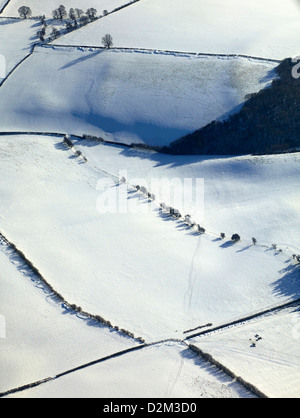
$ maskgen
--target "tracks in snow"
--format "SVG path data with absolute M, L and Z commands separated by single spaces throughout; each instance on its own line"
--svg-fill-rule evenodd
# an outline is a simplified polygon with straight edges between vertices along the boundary
M 165 344 L 173 343 L 184 347 L 187 349 L 192 351 L 201 358 L 203 362 L 211 364 L 235 380 L 236 380 L 249 391 L 259 397 L 268 397 L 249 383 L 240 378 L 236 378 L 235 374 L 228 369 L 226 367 L 215 361 L 210 357 L 195 347 L 189 345 L 184 341 L 173 339 L 168 340 L 160 341 L 148 344 L 139 345 L 104 357 L 58 374 L 54 377 L 50 377 L 19 387 L 0 393 L 0 398 L 2 398 L 29 390 L 48 383 L 53 382 L 68 375 L 72 374 L 93 366 L 121 357 L 134 352 L 140 351 L 144 349 Z M 175 386 L 181 374 L 184 363 L 184 359 L 182 356 L 179 369 L 175 372 L 174 378 L 170 377 L 168 393 L 171 398 Z
M 235 376 L 233 372 L 209 355 L 193 345 L 188 343 L 189 340 L 206 334 L 215 332 L 220 330 L 229 329 L 234 326 L 243 325 L 256 318 L 265 316 L 271 313 L 276 313 L 288 308 L 300 306 L 300 298 L 298 300 L 278 306 L 244 318 L 228 323 L 188 336 L 184 339 L 167 339 L 149 343 L 143 343 L 125 350 L 120 351 L 93 361 L 62 372 L 53 377 L 48 377 L 36 382 L 30 383 L 21 387 L 14 388 L 0 394 L 1 398 L 28 390 L 58 379 L 68 375 L 93 366 L 125 355 L 137 351 L 154 346 L 173 343 L 181 345 L 194 352 L 201 357 L 204 361 L 212 364 L 230 377 L 237 380 L 241 384 L 257 396 L 262 397 L 268 397 L 256 388 L 250 383 L 239 377 Z M 2 234 L 0 232 L 0 243 L 7 246 L 16 254 L 20 257 L 21 261 L 25 263 L 27 267 L 31 269 L 32 273 L 35 274 L 37 279 L 53 293 L 59 303 L 63 300 L 57 294 L 45 280 L 23 253 Z M 181 361 L 180 370 L 177 372 L 175 381 L 170 383 L 169 391 L 172 391 L 179 377 L 183 363 Z M 207 324 L 209 327 L 211 324 Z M 85 313 L 82 314 L 90 315 Z
M 208 355 L 199 350 L 198 353 L 188 341 L 196 337 L 221 330 L 229 329 L 234 326 L 242 325 L 256 318 L 262 317 L 272 313 L 276 313 L 284 309 L 300 305 L 300 298 L 298 300 L 257 313 L 247 317 L 241 318 L 231 322 L 190 335 L 183 340 L 177 339 L 168 339 L 147 344 L 147 343 L 140 344 L 129 349 L 118 352 L 66 371 L 59 374 L 53 377 L 49 377 L 44 379 L 21 387 L 15 388 L 0 394 L 0 398 L 24 391 L 50 382 L 92 366 L 153 346 L 172 343 L 180 344 L 189 349 L 194 351 L 204 359 L 217 367 L 224 372 L 233 377 L 233 373 L 225 369 L 222 365 L 218 364 Z M 183 56 L 183 54 L 191 56 L 225 58 L 242 58 L 280 63 L 281 61 L 272 59 L 233 54 L 222 54 L 188 53 L 182 52 L 144 49 L 124 48 L 113 48 L 118 52 L 142 52 L 148 54 L 154 54 Z M 6 239 L 4 235 L 0 233 L 0 238 L 14 251 L 15 251 L 27 266 L 37 278 L 57 298 L 57 302 L 63 302 L 70 309 L 72 309 L 70 304 L 61 297 L 51 286 L 21 251 L 17 249 L 15 245 Z M 19 62 L 10 72 L 4 80 L 0 84 L 0 88 L 8 79 L 35 51 L 37 47 L 56 49 L 68 48 L 73 49 L 84 48 L 89 49 L 104 49 L 99 47 L 84 46 L 52 45 L 34 45 L 30 53 Z M 28 133 L 16 132 L 14 133 L 0 133 L 0 135 L 14 134 L 17 135 L 29 134 L 48 135 L 62 137 L 66 134 L 60 133 Z M 265 395 L 256 391 L 251 385 L 244 381 L 239 382 L 258 396 L 265 397 Z M 119 179 L 116 175 L 98 167 L 92 167 L 100 172 L 111 175 L 115 179 Z M 85 312 L 79 312 L 84 316 L 91 318 L 91 315 Z M 193 277 L 191 276 L 190 290 L 192 291 Z M 190 301 L 192 293 L 186 295 Z M 171 393 L 174 386 L 174 382 L 170 387 Z M 208 232 L 211 235 L 215 237 L 219 235 Z

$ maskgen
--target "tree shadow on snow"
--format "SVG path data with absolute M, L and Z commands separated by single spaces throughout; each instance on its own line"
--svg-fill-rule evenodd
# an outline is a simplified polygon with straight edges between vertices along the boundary
M 0 19 L 0 26 L 3 25 L 7 25 L 17 23 L 20 21 L 18 19 L 14 19 L 4 18 L 5 19 Z
M 281 296 L 288 297 L 294 299 L 300 299 L 300 264 L 294 264 L 294 262 L 290 262 L 289 265 L 280 271 L 281 278 L 272 284 L 273 291 L 276 295 Z
M 220 244 L 220 248 L 223 248 L 224 249 L 233 247 L 236 243 L 237 242 L 232 241 L 228 241 L 226 242 L 221 245 Z
M 244 248 L 237 251 L 235 252 L 240 253 L 246 251 L 251 248 L 252 248 L 252 245 L 249 245 L 245 247 Z
M 72 61 L 65 65 L 59 68 L 59 70 L 64 70 L 69 68 L 79 63 L 90 59 L 104 52 L 106 50 L 102 49 L 104 50 L 98 50 L 95 52 L 89 54 L 85 56 L 83 56 L 77 59 Z
M 221 384 L 226 385 L 228 388 L 233 387 L 237 388 L 240 384 L 231 377 L 224 372 L 208 361 L 204 359 L 199 355 L 190 349 L 187 348 L 180 351 L 180 354 L 183 359 L 188 361 L 192 361 L 196 367 L 200 368 L 202 371 L 207 373 L 215 379 Z M 199 385 L 199 393 L 204 391 L 203 396 L 211 396 L 211 390 L 207 385 L 207 381 L 202 379 L 199 375 L 199 379 L 194 380 L 194 385 Z M 250 392 L 249 391 L 248 396 L 251 397 L 257 397 Z M 205 392 L 207 387 L 207 394 Z M 245 395 L 247 390 L 245 389 Z

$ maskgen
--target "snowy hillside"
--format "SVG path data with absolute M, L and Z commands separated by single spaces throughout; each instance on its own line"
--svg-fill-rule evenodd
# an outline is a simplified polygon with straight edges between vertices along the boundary
M 197 235 L 182 223 L 171 219 L 155 210 L 148 210 L 141 213 L 99 213 L 99 202 L 103 193 L 98 181 L 116 189 L 115 167 L 124 167 L 128 157 L 114 154 L 115 147 L 102 146 L 92 159 L 93 147 L 80 147 L 87 158 L 87 163 L 66 147 L 59 138 L 36 136 L 10 136 L 1 138 L 0 188 L 2 196 L 0 230 L 23 251 L 52 286 L 67 300 L 93 314 L 109 318 L 112 323 L 128 330 L 150 342 L 168 338 L 185 338 L 187 330 L 191 330 L 210 322 L 215 326 L 257 313 L 299 298 L 299 290 L 296 284 L 298 271 L 296 265 L 285 252 L 280 253 L 271 248 L 250 245 L 246 239 L 235 245 L 226 239 L 222 241 L 209 231 L 204 235 Z M 222 173 L 224 182 L 228 186 L 227 197 L 239 191 L 230 176 L 237 172 L 232 161 L 224 160 Z M 259 183 L 262 193 L 268 194 L 273 171 L 272 164 L 269 173 L 266 165 L 264 176 L 268 181 Z M 126 194 L 128 199 L 134 199 L 139 207 L 150 204 L 130 188 Z M 144 158 L 140 158 L 133 165 L 135 175 L 146 173 Z M 284 216 L 283 212 L 271 220 L 274 228 Z M 9 318 L 11 305 L 3 304 L 2 312 Z M 249 215 L 241 209 L 239 216 L 247 223 Z M 61 369 L 61 365 L 54 362 L 51 367 L 52 372 Z M 293 169 L 293 156 L 285 163 Z M 263 161 L 256 160 L 258 173 Z M 251 177 L 247 186 L 258 181 Z M 206 194 L 211 194 L 213 189 L 209 186 Z M 154 165 L 152 175 L 156 177 L 156 170 Z M 89 370 L 90 386 L 93 380 Z M 3 349 L 8 350 L 5 339 Z M 220 207 L 225 203 L 219 198 Z M 289 184 L 291 192 L 295 186 Z
M 178 51 L 221 53 L 229 54 L 234 53 L 279 59 L 294 56 L 299 54 L 300 35 L 298 30 L 300 18 L 300 6 L 297 0 L 284 0 L 284 6 L 282 0 L 225 0 L 216 0 L 212 1 L 202 0 L 142 0 L 129 8 L 108 17 L 56 41 L 56 43 L 68 45 L 101 45 L 102 36 L 110 32 L 114 39 L 115 46 L 123 47 L 164 49 Z
M 2 81 L 3 75 L 7 75 L 22 59 L 30 53 L 33 43 L 37 40 L 36 35 L 37 28 L 36 27 L 36 22 L 30 21 L 20 21 L 8 19 L 0 19 L 0 54 L 5 60 L 5 68 L 3 72 L 1 67 L 0 78 L 0 82 Z
M 6 340 L 0 340 L 0 393 L 59 373 L 95 359 L 137 345 L 130 339 L 123 337 L 116 332 L 112 333 L 105 327 L 97 327 L 89 326 L 87 321 L 73 315 L 71 311 L 62 307 L 38 281 L 24 264 L 1 241 L 0 248 L 1 278 L 1 287 L 0 298 L 1 314 L 6 317 L 7 336 Z M 31 361 L 34 356 L 35 362 Z
M 10 0 L 0 18 L 0 398 L 80 397 L 107 398 L 209 398 L 300 397 L 299 341 L 300 337 L 300 196 L 299 192 L 300 156 L 296 149 L 285 154 L 271 155 L 171 155 L 153 151 L 214 121 L 213 126 L 228 126 L 228 141 L 247 139 L 252 125 L 265 138 L 268 125 L 278 138 L 268 137 L 275 150 L 287 138 L 289 149 L 292 121 L 298 121 L 300 112 L 297 81 L 291 60 L 283 61 L 285 82 L 275 80 L 285 94 L 276 95 L 270 85 L 279 74 L 276 70 L 281 59 L 300 54 L 300 0 L 141 0 L 111 13 L 116 8 L 126 4 L 127 0 L 66 0 L 36 1 Z M 99 19 L 94 21 L 86 16 L 79 22 L 68 19 L 52 20 L 52 11 L 63 3 L 66 9 L 96 7 Z M 239 126 L 220 122 L 239 112 L 244 115 Z M 18 8 L 24 5 L 32 9 L 32 19 L 19 19 Z M 111 48 L 103 48 L 102 37 L 110 33 L 115 45 Z M 244 104 L 249 95 L 256 100 L 250 111 Z M 209 144 L 223 145 L 207 133 Z M 280 121 L 284 131 L 277 129 L 274 121 Z M 262 102 L 262 96 L 268 96 L 270 101 Z M 45 14 L 46 20 L 36 17 Z
M 144 350 L 132 353 L 122 357 L 77 372 L 48 383 L 33 390 L 23 392 L 17 396 L 23 398 L 34 396 L 36 398 L 57 398 L 66 396 L 72 398 L 82 397 L 105 398 L 147 398 L 151 399 L 188 398 L 251 398 L 253 395 L 224 374 L 216 374 L 214 368 L 206 365 L 197 355 L 190 352 L 182 344 L 172 344 L 149 347 Z
M 206 57 L 183 54 L 170 54 L 134 51 L 70 48 L 48 48 L 37 48 L 33 55 L 14 73 L 3 87 L 0 103 L 1 120 L 0 125 L 1 131 L 63 132 L 75 134 L 94 134 L 115 142 L 132 143 L 143 142 L 152 145 L 166 145 L 185 134 L 189 133 L 234 109 L 242 103 L 246 94 L 258 91 L 266 86 L 275 75 L 272 71 L 277 63 L 260 61 L 243 58 Z M 17 99 L 21 93 L 29 99 L 26 108 Z
M 221 362 L 230 369 L 234 371 L 236 375 L 242 376 L 248 381 L 250 381 L 270 397 L 286 398 L 289 397 L 299 397 L 300 372 L 299 355 L 299 312 L 295 309 L 291 309 L 248 324 L 230 331 L 230 338 L 228 338 L 228 332 L 221 332 L 200 337 L 190 342 L 201 349 L 205 352 L 209 352 L 216 360 Z
M 26 137 L 12 137 L 1 139 L 1 188 L 3 195 L 0 227 L 16 245 L 20 246 L 57 291 L 72 303 L 95 315 L 100 315 L 144 338 L 148 341 L 158 340 L 166 337 L 181 337 L 183 332 L 202 323 L 220 324 L 299 297 L 297 290 L 289 292 L 285 277 L 287 256 L 283 254 L 274 255 L 274 250 L 249 245 L 246 241 L 235 246 L 221 241 L 210 235 L 200 236 L 195 235 L 181 223 L 165 222 L 156 210 L 141 214 L 129 213 L 125 214 L 101 213 L 97 211 L 97 203 L 101 197 L 101 190 L 97 191 L 98 181 L 107 181 L 113 188 L 115 179 L 101 171 L 101 165 L 81 164 L 56 138 Z M 112 261 L 117 254 L 118 264 Z M 257 296 L 252 299 L 253 291 Z M 146 205 L 142 200 L 139 205 Z M 113 239 L 118 234 L 118 240 Z M 20 181 L 23 187 L 19 188 Z
M 298 232 L 300 228 L 299 205 L 299 198 L 300 158 L 299 154 L 265 156 L 220 157 L 216 156 L 205 157 L 195 156 L 172 156 L 127 149 L 119 146 L 101 146 L 89 141 L 80 141 L 75 144 L 93 165 L 102 167 L 110 172 L 114 172 L 116 167 L 120 167 L 127 172 L 127 177 L 132 184 L 136 183 L 136 179 L 144 178 L 151 191 L 162 201 L 183 211 L 182 202 L 174 202 L 174 198 L 164 191 L 153 179 L 167 179 L 171 182 L 175 179 L 179 179 L 183 183 L 185 178 L 193 179 L 190 193 L 191 203 L 187 209 L 195 221 L 204 225 L 206 229 L 216 234 L 223 232 L 230 237 L 236 231 L 249 243 L 254 235 L 260 244 L 269 245 L 275 243 L 290 255 L 300 252 Z M 204 179 L 204 211 L 196 203 L 196 179 Z

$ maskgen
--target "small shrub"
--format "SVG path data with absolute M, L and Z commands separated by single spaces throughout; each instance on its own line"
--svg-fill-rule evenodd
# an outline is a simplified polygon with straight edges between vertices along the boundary
M 237 242 L 241 240 L 240 236 L 237 234 L 233 234 L 231 238 L 232 241 Z

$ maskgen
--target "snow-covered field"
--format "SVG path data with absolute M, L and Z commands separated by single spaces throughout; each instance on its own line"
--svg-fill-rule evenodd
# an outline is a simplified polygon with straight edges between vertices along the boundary
M 213 234 L 197 236 L 182 224 L 152 210 L 142 214 L 105 214 L 97 212 L 97 203 L 102 196 L 98 181 L 117 189 L 109 161 L 115 167 L 127 169 L 121 165 L 129 160 L 128 156 L 122 156 L 120 147 L 79 147 L 88 158 L 86 163 L 65 147 L 58 138 L 35 136 L 9 136 L 0 138 L 1 162 L 0 169 L 1 209 L 0 230 L 23 251 L 53 287 L 70 303 L 74 303 L 89 312 L 109 319 L 112 323 L 143 337 L 148 342 L 169 338 L 185 338 L 184 331 L 209 323 L 222 324 L 298 298 L 297 267 L 286 255 L 267 248 L 249 245 L 244 241 L 235 245 L 216 239 Z M 66 361 L 55 363 L 55 350 L 51 362 L 45 364 L 41 374 L 32 369 L 26 377 L 53 377 L 52 370 L 61 370 Z M 36 322 L 41 314 L 41 326 L 54 316 L 52 327 L 56 328 L 56 318 L 63 312 L 40 298 L 41 310 L 48 303 L 47 315 L 35 311 Z M 236 185 L 229 174 L 237 174 L 231 159 L 223 167 L 224 184 L 227 176 L 228 196 L 237 192 Z M 67 363 L 73 365 L 76 360 L 79 364 L 96 353 L 92 347 L 80 358 L 80 343 Z M 107 393 L 127 395 L 127 385 L 117 384 L 114 373 Z M 132 164 L 135 175 L 147 174 L 144 156 Z M 108 332 L 100 330 L 100 341 L 104 338 L 111 353 L 116 342 L 115 338 L 111 341 Z M 30 284 L 26 278 L 16 292 L 16 302 L 20 291 L 24 293 L 22 286 L 27 286 L 29 293 L 26 297 L 27 307 L 31 306 Z M 7 328 L 17 338 L 23 338 L 17 332 L 19 321 L 18 315 Z M 128 199 L 136 199 L 138 206 L 150 205 L 129 190 Z M 57 347 L 65 346 L 60 338 L 65 324 L 58 324 Z M 85 371 L 90 384 L 99 378 L 96 367 L 96 374 Z M 4 304 L 4 312 L 10 319 L 14 304 Z M 50 384 L 55 393 L 59 393 L 62 381 Z M 287 156 L 286 167 L 290 166 L 293 172 L 294 156 Z M 190 391 L 178 389 L 182 396 L 195 396 L 194 390 Z M 270 183 L 261 181 L 260 187 L 267 195 Z M 16 373 L 9 382 L 26 380 Z M 71 389 L 82 391 L 82 379 Z M 80 334 L 83 324 L 75 322 L 75 331 Z M 157 388 L 155 384 L 149 388 L 144 386 L 152 395 Z M 130 387 L 139 394 L 135 379 Z M 7 354 L 12 362 L 15 351 L 9 350 Z M 12 276 L 10 269 L 7 258 L 3 264 Z M 258 160 L 256 166 L 258 171 L 265 164 Z M 32 297 L 41 297 L 34 288 Z M 48 329 L 42 343 L 47 344 L 48 334 Z M 280 220 L 273 218 L 274 229 Z M 71 316 L 64 319 L 66 323 L 73 320 Z M 26 351 L 17 362 L 26 358 Z M 75 373 L 69 384 L 78 378 Z M 272 178 L 272 165 L 268 164 L 269 170 Z M 155 177 L 157 171 L 154 165 L 152 172 Z M 60 392 L 71 397 L 72 392 Z M 216 385 L 215 396 L 220 396 Z M 71 329 L 68 339 L 74 335 Z M 88 338 L 95 338 L 93 332 Z M 96 358 L 102 357 L 102 350 Z M 198 166 L 206 163 L 199 161 Z
M 101 160 L 96 165 L 88 163 L 79 164 L 70 150 L 66 150 L 55 137 L 1 137 L 1 188 L 2 192 L 0 228 L 33 262 L 52 286 L 70 302 L 95 315 L 99 315 L 149 341 L 183 336 L 185 330 L 210 322 L 217 325 L 300 297 L 295 283 L 296 277 L 295 264 L 283 253 L 278 255 L 274 250 L 249 245 L 245 241 L 232 246 L 228 241 L 222 242 L 210 235 L 196 236 L 180 222 L 170 221 L 156 211 L 139 214 L 133 213 L 101 213 L 96 209 L 102 196 L 99 183 L 107 182 L 110 187 L 116 187 L 114 178 L 101 171 Z M 129 199 L 138 199 L 138 195 L 129 194 Z M 143 159 L 139 171 L 143 171 Z M 139 205 L 149 204 L 142 200 Z M 274 227 L 279 222 L 274 218 Z M 232 193 L 236 190 L 232 182 Z
M 56 41 L 56 43 L 68 45 L 101 45 L 102 36 L 106 33 L 110 33 L 113 37 L 115 46 L 123 47 L 164 49 L 178 51 L 221 53 L 229 54 L 234 53 L 279 59 L 299 55 L 300 34 L 298 28 L 300 17 L 300 6 L 298 0 L 285 0 L 284 6 L 282 0 L 227 0 L 225 6 L 223 0 L 190 0 L 186 2 L 179 0 L 143 0 L 130 7 Z
M 0 19 L 0 82 L 24 57 L 30 53 L 32 45 L 37 40 L 36 35 L 39 25 L 34 21 L 21 21 L 9 19 Z
M 194 345 L 199 346 L 203 351 L 211 354 L 214 358 L 232 371 L 238 376 L 242 376 L 246 381 L 250 382 L 269 397 L 278 398 L 299 397 L 300 377 L 299 347 L 300 337 L 300 311 L 296 309 L 290 309 L 236 328 L 200 337 L 190 342 Z
M 82 9 L 85 13 L 88 8 L 94 8 L 98 11 L 97 15 L 102 15 L 103 11 L 106 10 L 110 12 L 119 7 L 127 3 L 130 3 L 130 0 L 65 0 L 67 1 L 58 0 L 44 1 L 30 0 L 25 1 L 26 5 L 31 8 L 32 12 L 32 16 L 41 16 L 45 15 L 47 19 L 52 17 L 52 11 L 57 8 L 62 4 L 66 7 L 67 11 L 71 8 L 77 8 Z M 3 13 L 4 16 L 15 17 L 19 17 L 18 10 L 19 8 L 24 5 L 24 0 L 11 0 L 7 7 L 5 9 Z
M 99 326 L 95 327 L 86 320 L 63 308 L 39 282 L 19 258 L 5 245 L 1 244 L 0 249 L 1 281 L 0 304 L 0 312 L 6 319 L 6 339 L 0 339 L 0 394 L 10 389 L 53 376 L 77 366 L 125 349 L 137 345 L 135 341 L 124 337 L 115 332 L 111 332 L 108 328 Z
M 144 53 L 129 51 L 65 48 L 48 48 L 37 48 L 33 55 L 14 73 L 3 88 L 0 98 L 0 108 L 1 116 L 0 127 L 2 131 L 51 132 L 63 132 L 81 135 L 85 133 L 98 135 L 113 141 L 128 143 L 142 142 L 153 145 L 164 145 L 192 131 L 233 110 L 243 102 L 246 94 L 256 92 L 265 87 L 274 76 L 273 70 L 276 64 L 272 62 L 263 62 L 241 58 L 227 58 L 205 57 L 182 54 Z M 26 107 L 19 101 L 20 91 L 28 98 Z
M 191 203 L 187 205 L 184 201 L 184 207 L 188 206 L 186 210 L 196 222 L 201 223 L 209 231 L 217 235 L 224 232 L 229 239 L 233 233 L 239 233 L 246 244 L 251 242 L 252 237 L 256 238 L 259 244 L 270 246 L 274 243 L 287 254 L 300 253 L 298 232 L 300 228 L 299 186 L 300 170 L 300 154 L 264 156 L 221 157 L 215 156 L 206 157 L 196 156 L 172 156 L 151 152 L 129 149 L 119 146 L 98 145 L 89 141 L 76 141 L 76 147 L 86 155 L 90 163 L 102 167 L 110 172 L 116 172 L 116 167 L 126 171 L 130 183 L 135 184 L 140 177 L 145 180 L 150 191 L 156 195 L 158 200 L 183 211 L 183 201 L 175 201 L 174 194 L 162 188 L 163 180 L 168 179 L 171 185 L 173 180 L 178 178 L 182 185 L 185 179 L 192 179 L 188 195 Z M 204 213 L 201 205 L 197 206 L 196 202 L 197 194 L 196 179 L 204 179 Z M 161 179 L 160 183 L 154 180 Z
M 76 149 L 68 149 L 60 136 L 20 134 L 24 131 L 96 135 L 115 142 L 142 142 L 153 145 L 164 145 L 216 119 L 224 118 L 241 107 L 246 95 L 267 87 L 275 75 L 276 60 L 299 54 L 300 34 L 300 5 L 298 0 L 277 0 L 226 0 L 226 8 L 222 0 L 143 0 L 60 38 L 54 44 L 40 47 L 10 75 L 0 89 L 0 231 L 23 252 L 34 268 L 30 266 L 0 238 L 0 397 L 7 391 L 42 380 L 38 387 L 16 392 L 12 397 L 146 397 L 150 398 L 253 397 L 250 391 L 189 349 L 187 343 L 196 346 L 269 397 L 300 397 L 299 341 L 300 335 L 299 305 L 278 310 L 264 311 L 300 299 L 299 266 L 291 255 L 300 253 L 298 232 L 300 227 L 299 154 L 231 157 L 207 156 L 174 156 L 72 138 Z M 11 0 L 0 20 L 0 80 L 29 54 L 41 26 L 38 20 L 13 20 L 24 1 Z M 124 4 L 127 0 L 67 0 L 66 9 L 96 7 L 98 15 Z M 160 202 L 173 206 L 206 229 L 202 236 L 181 220 L 176 220 L 158 208 Z M 34 16 L 45 14 L 48 18 L 61 1 L 40 2 L 28 0 Z M 71 303 L 112 323 L 115 329 L 104 326 L 72 308 Z M 116 49 L 106 50 L 97 47 L 106 33 L 111 33 Z M 155 196 L 154 203 L 131 186 L 144 183 Z M 34 273 L 35 267 L 62 299 L 53 295 Z M 222 330 L 195 337 L 197 332 L 221 326 Z M 234 244 L 230 238 L 236 232 L 242 240 Z M 223 56 L 219 54 L 244 54 L 253 57 Z M 125 185 L 119 180 L 123 175 L 129 181 Z
M 153 399 L 158 398 L 167 400 L 173 398 L 250 398 L 254 396 L 223 373 L 216 373 L 216 369 L 201 361 L 198 356 L 192 353 L 182 344 L 168 344 L 148 347 L 140 351 L 130 353 L 126 355 L 71 374 L 33 389 L 21 393 L 16 397 L 54 398 L 61 397 L 76 398 L 80 397 L 105 398 L 146 398 Z
M 8 0 L 0 0 L 0 10 L 4 7 L 7 1 Z

